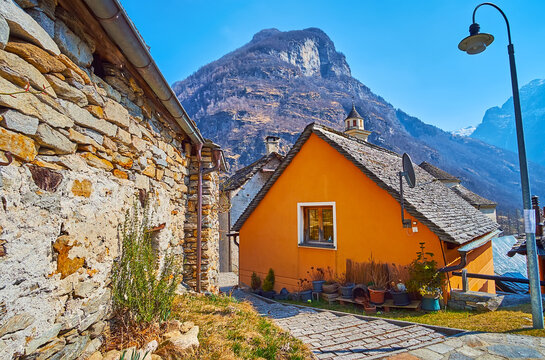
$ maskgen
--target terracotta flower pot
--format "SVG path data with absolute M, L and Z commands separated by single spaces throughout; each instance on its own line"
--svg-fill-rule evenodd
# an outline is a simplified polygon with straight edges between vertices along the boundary
M 326 284 L 325 283 L 322 285 L 322 289 L 324 293 L 328 294 L 332 294 L 337 292 L 339 288 L 339 284 L 338 283 Z
M 370 287 L 368 288 L 370 296 L 370 301 L 374 304 L 379 305 L 384 303 L 385 290 L 380 290 Z
M 372 314 L 376 313 L 376 306 L 371 304 L 364 306 L 364 310 L 366 314 Z

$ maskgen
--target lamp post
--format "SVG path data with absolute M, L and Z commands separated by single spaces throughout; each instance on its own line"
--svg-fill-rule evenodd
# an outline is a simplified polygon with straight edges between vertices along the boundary
M 533 326 L 537 329 L 544 329 L 544 324 L 539 272 L 535 235 L 535 218 L 531 214 L 531 203 L 528 172 L 524 137 L 517 77 L 514 54 L 514 49 L 511 39 L 510 26 L 507 18 L 505 14 L 499 7 L 494 4 L 486 2 L 478 5 L 473 12 L 473 21 L 469 29 L 470 35 L 462 40 L 458 46 L 459 49 L 466 52 L 471 55 L 481 53 L 493 42 L 494 38 L 491 34 L 479 33 L 480 27 L 475 21 L 475 14 L 478 8 L 484 5 L 492 6 L 499 11 L 506 22 L 509 45 L 507 46 L 509 57 L 515 117 L 520 171 L 524 212 L 527 253 L 527 263 L 531 297 Z

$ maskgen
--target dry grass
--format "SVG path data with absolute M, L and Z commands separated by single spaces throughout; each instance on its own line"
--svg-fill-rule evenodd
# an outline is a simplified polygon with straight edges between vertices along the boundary
M 310 351 L 304 344 L 279 328 L 268 319 L 260 316 L 248 302 L 239 302 L 235 299 L 228 296 L 183 295 L 175 298 L 172 313 L 172 318 L 183 322 L 190 321 L 199 326 L 199 335 L 200 347 L 196 350 L 180 352 L 167 344 L 160 347 L 157 353 L 165 360 L 184 359 L 266 359 L 308 359 L 312 358 Z M 104 333 L 105 341 L 101 350 L 104 353 L 110 350 L 120 350 L 132 347 L 143 348 L 149 341 L 156 340 L 161 344 L 161 334 L 173 329 L 168 329 L 168 322 L 161 325 L 130 325 L 118 316 Z
M 464 311 L 444 310 L 436 312 L 412 311 L 392 311 L 388 313 L 378 313 L 372 316 L 395 319 L 425 324 L 455 328 L 476 331 L 518 334 L 545 337 L 545 330 L 536 330 L 532 329 L 531 310 L 530 304 L 517 307 L 502 309 L 497 311 L 480 313 L 478 312 Z M 362 309 L 352 306 L 346 306 L 335 304 L 328 304 L 322 301 L 317 302 L 315 301 L 308 305 L 315 307 L 339 311 L 364 315 Z
M 268 319 L 261 317 L 249 303 L 237 301 L 233 298 L 226 296 L 201 296 L 188 295 L 179 297 L 175 300 L 173 313 L 174 317 L 182 321 L 191 321 L 200 327 L 199 338 L 201 345 L 197 351 L 185 358 L 204 359 L 254 359 L 258 358 L 271 359 L 308 359 L 312 357 L 308 348 L 300 341 L 294 338 L 275 325 Z

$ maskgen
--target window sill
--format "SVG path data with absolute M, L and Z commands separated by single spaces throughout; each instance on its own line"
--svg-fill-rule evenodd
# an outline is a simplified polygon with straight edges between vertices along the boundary
M 333 244 L 320 244 L 304 243 L 300 243 L 299 242 L 298 247 L 307 248 L 313 248 L 329 250 L 336 250 L 336 246 Z

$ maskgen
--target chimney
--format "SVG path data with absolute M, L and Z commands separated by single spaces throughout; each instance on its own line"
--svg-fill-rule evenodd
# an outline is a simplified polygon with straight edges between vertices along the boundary
M 280 138 L 276 136 L 272 136 L 270 135 L 266 137 L 265 142 L 266 147 L 267 155 L 272 153 L 274 152 L 278 153 L 279 151 L 279 142 Z
M 536 231 L 535 235 L 539 237 L 543 235 L 543 223 L 540 214 L 539 200 L 538 196 L 533 195 L 531 199 L 532 207 L 533 208 L 535 212 L 536 222 L 536 227 L 535 231 Z

